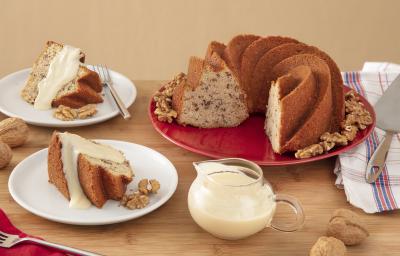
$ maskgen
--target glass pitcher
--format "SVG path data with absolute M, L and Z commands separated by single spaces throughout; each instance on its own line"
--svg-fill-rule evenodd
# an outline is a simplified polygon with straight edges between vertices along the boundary
M 192 163 L 197 171 L 197 177 L 191 185 L 188 196 L 188 205 L 190 213 L 195 222 L 206 231 L 219 238 L 233 240 L 244 238 L 254 234 L 262 230 L 266 227 L 270 227 L 276 230 L 290 232 L 297 230 L 304 224 L 304 215 L 302 207 L 297 199 L 287 195 L 275 194 L 272 189 L 271 185 L 264 179 L 262 169 L 256 164 L 248 160 L 237 158 L 230 158 L 226 159 L 214 160 Z M 285 203 L 291 206 L 296 214 L 296 222 L 289 224 L 279 224 L 272 221 L 277 203 Z

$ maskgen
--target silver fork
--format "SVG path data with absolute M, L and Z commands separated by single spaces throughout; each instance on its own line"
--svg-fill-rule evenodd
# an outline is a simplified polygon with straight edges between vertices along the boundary
M 29 242 L 38 244 L 58 249 L 67 252 L 72 253 L 83 256 L 102 256 L 99 254 L 93 253 L 91 252 L 78 249 L 54 243 L 52 243 L 42 240 L 34 238 L 26 237 L 22 238 L 17 235 L 14 235 L 3 232 L 0 231 L 0 247 L 8 248 L 12 247 L 17 244 L 24 242 Z
M 92 66 L 95 71 L 99 74 L 102 82 L 104 86 L 107 86 L 110 90 L 112 96 L 116 103 L 120 113 L 122 115 L 124 119 L 129 119 L 131 116 L 129 112 L 120 98 L 117 93 L 113 85 L 113 82 L 110 75 L 108 67 L 105 65 L 99 64 L 101 65 L 94 65 Z

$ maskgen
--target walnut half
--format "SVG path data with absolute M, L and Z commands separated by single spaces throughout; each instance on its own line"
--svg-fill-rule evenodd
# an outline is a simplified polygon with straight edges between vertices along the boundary
M 134 192 L 131 194 L 125 194 L 121 200 L 119 204 L 129 209 L 140 209 L 145 207 L 149 204 L 150 200 L 149 196 L 151 192 L 152 193 L 157 193 L 157 192 L 160 188 L 160 184 L 157 180 L 153 179 L 149 180 L 147 179 L 143 179 L 139 181 L 138 186 L 138 190 Z
M 183 73 L 179 73 L 174 79 L 170 81 L 165 85 L 164 85 L 163 89 L 159 91 L 154 95 L 153 99 L 156 104 L 156 109 L 155 107 L 154 113 L 157 117 L 159 121 L 171 123 L 177 117 L 177 113 L 172 107 L 172 97 L 175 89 L 181 82 L 186 81 L 186 75 Z
M 85 119 L 90 117 L 96 114 L 97 112 L 96 105 L 94 104 L 89 104 L 77 109 L 75 109 L 67 106 L 61 105 L 56 108 L 53 113 L 54 117 L 63 121 L 71 121 L 77 119 Z
M 354 245 L 359 244 L 369 236 L 369 233 L 365 227 L 364 223 L 360 219 L 359 215 L 350 210 L 344 209 L 337 209 L 333 214 L 328 225 L 327 235 L 335 237 L 341 240 L 347 245 Z

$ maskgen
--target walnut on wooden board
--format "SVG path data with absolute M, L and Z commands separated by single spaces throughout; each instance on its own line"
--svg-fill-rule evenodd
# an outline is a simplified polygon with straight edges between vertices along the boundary
M 339 240 L 333 237 L 329 237 L 321 236 L 313 246 L 310 251 L 309 256 L 344 256 L 346 253 L 346 248 L 342 241 Z
M 12 151 L 9 145 L 5 143 L 1 140 L 0 141 L 0 169 L 1 169 L 7 166 L 10 162 L 13 156 Z
M 354 245 L 359 244 L 366 239 L 370 235 L 366 228 L 359 215 L 350 210 L 344 209 L 337 209 L 333 214 L 329 222 L 328 226 L 327 235 L 334 237 L 342 241 L 347 245 Z
M 170 81 L 165 85 L 163 89 L 159 91 L 154 95 L 153 99 L 156 104 L 156 109 L 155 107 L 154 113 L 157 117 L 159 121 L 171 123 L 177 116 L 177 112 L 172 108 L 172 97 L 175 89 L 182 81 L 186 80 L 186 75 L 183 73 L 179 73 L 174 79 Z
M 1 121 L 0 124 L 0 140 L 7 144 L 8 146 L 12 148 L 20 146 L 24 144 L 27 140 L 29 136 L 29 128 L 26 123 L 22 119 L 13 117 L 9 118 L 7 118 Z

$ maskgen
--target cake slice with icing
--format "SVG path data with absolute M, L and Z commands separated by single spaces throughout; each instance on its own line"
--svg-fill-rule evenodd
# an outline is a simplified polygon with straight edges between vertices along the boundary
M 22 90 L 21 95 L 24 100 L 33 105 L 35 109 L 42 110 L 46 110 L 62 105 L 74 108 L 79 108 L 85 105 L 93 103 L 99 103 L 103 102 L 101 95 L 102 87 L 99 76 L 97 73 L 85 67 L 82 63 L 85 57 L 84 53 L 79 49 L 71 46 L 58 43 L 52 41 L 48 41 L 45 48 L 33 65 L 26 84 Z
M 49 146 L 48 157 L 48 170 L 49 182 L 55 185 L 60 192 L 69 200 L 69 206 L 72 208 L 87 208 L 92 204 L 100 208 L 105 204 L 108 199 L 120 200 L 125 193 L 127 185 L 132 181 L 134 175 L 129 163 L 126 159 L 123 153 L 115 149 L 110 146 L 101 144 L 81 137 L 75 134 L 54 132 Z

